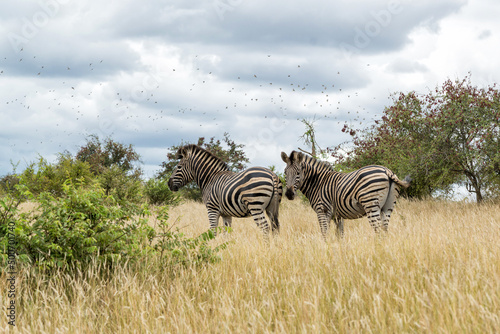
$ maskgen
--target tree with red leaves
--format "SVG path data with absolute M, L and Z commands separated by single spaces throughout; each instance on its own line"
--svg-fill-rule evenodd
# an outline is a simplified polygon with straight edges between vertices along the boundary
M 441 86 L 426 95 L 420 95 L 415 92 L 392 94 L 393 104 L 385 108 L 382 118 L 369 128 L 357 131 L 346 125 L 342 130 L 352 135 L 352 145 L 348 147 L 344 144 L 331 149 L 338 163 L 348 168 L 357 168 L 369 164 L 383 164 L 402 176 L 410 173 L 413 179 L 409 192 L 409 196 L 422 197 L 430 195 L 437 190 L 449 191 L 454 184 L 464 184 L 469 192 L 474 193 L 478 203 L 482 202 L 485 196 L 498 196 L 500 187 L 500 92 L 495 85 L 484 88 L 473 87 L 469 75 L 462 80 L 448 80 Z

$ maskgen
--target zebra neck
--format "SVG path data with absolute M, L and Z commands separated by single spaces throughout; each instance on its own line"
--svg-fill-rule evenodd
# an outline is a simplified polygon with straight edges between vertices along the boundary
M 228 170 L 225 164 L 221 161 L 208 157 L 210 158 L 203 157 L 206 159 L 201 159 L 198 161 L 193 161 L 194 178 L 197 184 L 202 191 L 218 172 Z
M 324 185 L 327 178 L 336 173 L 335 171 L 324 168 L 315 168 L 319 166 L 313 165 L 306 165 L 304 172 L 304 181 L 299 189 L 310 201 L 317 192 L 321 190 Z

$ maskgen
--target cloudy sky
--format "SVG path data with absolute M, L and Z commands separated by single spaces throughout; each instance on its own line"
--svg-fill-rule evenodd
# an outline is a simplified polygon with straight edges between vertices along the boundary
M 146 176 L 153 176 L 166 156 L 169 147 L 182 142 L 196 142 L 198 137 L 221 137 L 227 131 L 233 140 L 244 145 L 252 165 L 284 167 L 279 152 L 308 147 L 298 140 L 304 129 L 301 119 L 316 119 L 317 139 L 323 147 L 336 145 L 348 139 L 340 130 L 345 122 L 360 127 L 368 126 L 390 103 L 390 93 L 414 90 L 423 94 L 448 79 L 461 79 L 471 71 L 473 83 L 479 86 L 491 85 L 500 79 L 500 2 L 496 0 L 424 0 L 416 1 L 358 0 L 310 1 L 213 0 L 203 1 L 185 0 L 129 1 L 24 0 L 3 2 L 0 17 L 0 175 L 12 172 L 12 162 L 21 170 L 40 155 L 53 161 L 59 152 L 67 150 L 74 154 L 89 134 L 112 138 L 126 144 L 133 144 L 141 156 Z

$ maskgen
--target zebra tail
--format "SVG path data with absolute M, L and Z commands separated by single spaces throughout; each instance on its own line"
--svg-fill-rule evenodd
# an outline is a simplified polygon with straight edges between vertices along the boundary
M 400 180 L 394 173 L 392 178 L 393 180 L 393 181 L 397 183 L 400 186 L 404 188 L 408 188 L 409 187 L 412 180 L 411 176 L 409 175 L 406 176 L 404 180 Z
M 399 186 L 403 188 L 407 188 L 410 186 L 411 180 L 412 180 L 410 175 L 407 175 L 404 180 L 400 180 L 397 176 L 396 174 L 389 170 L 387 170 L 386 173 L 390 179 L 390 181 L 392 181 L 396 183 Z

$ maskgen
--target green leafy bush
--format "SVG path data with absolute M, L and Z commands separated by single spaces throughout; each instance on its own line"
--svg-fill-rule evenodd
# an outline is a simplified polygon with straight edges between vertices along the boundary
M 167 180 L 163 178 L 151 178 L 145 183 L 144 188 L 144 192 L 150 204 L 155 205 L 176 205 L 179 201 L 179 197 L 176 195 L 169 189 Z
M 19 184 L 19 177 L 13 173 L 10 173 L 0 178 L 0 196 L 8 194 L 15 190 L 15 185 Z
M 81 183 L 74 183 L 68 179 L 62 186 L 63 197 L 56 197 L 48 192 L 43 192 L 34 199 L 38 205 L 32 212 L 23 213 L 18 217 L 16 229 L 18 253 L 25 255 L 31 264 L 43 267 L 63 266 L 67 264 L 86 263 L 91 257 L 96 256 L 102 259 L 116 260 L 122 257 L 134 258 L 144 250 L 141 246 L 147 239 L 148 234 L 152 228 L 148 226 L 146 216 L 148 212 L 146 207 L 120 206 L 112 196 L 107 196 L 101 188 L 94 184 L 85 186 Z
M 38 161 L 30 163 L 22 173 L 15 177 L 26 186 L 35 195 L 45 192 L 49 192 L 55 196 L 61 196 L 63 193 L 63 183 L 68 179 L 75 181 L 82 178 L 85 182 L 89 182 L 93 177 L 90 167 L 87 163 L 73 159 L 69 153 L 59 154 L 58 161 L 54 163 L 50 163 L 42 157 L 39 157 Z M 9 178 L 14 182 L 14 174 Z
M 208 242 L 215 238 L 215 234 L 210 230 L 207 231 L 195 238 L 189 238 L 177 230 L 173 230 L 173 226 L 167 224 L 168 212 L 165 207 L 161 207 L 157 214 L 158 224 L 156 230 L 160 230 L 155 236 L 157 241 L 153 246 L 158 255 L 160 260 L 167 263 L 171 266 L 170 269 L 174 269 L 178 265 L 199 265 L 205 263 L 211 263 L 218 262 L 220 259 L 218 252 L 226 248 L 229 243 L 225 242 L 213 248 L 209 246 Z M 229 227 L 220 227 L 219 230 L 221 231 L 232 232 Z
M 174 231 L 167 225 L 168 213 L 168 205 L 156 208 L 156 226 L 152 226 L 148 223 L 153 215 L 146 204 L 141 206 L 130 203 L 122 206 L 112 195 L 106 195 L 104 190 L 95 182 L 87 185 L 80 181 L 74 183 L 69 179 L 62 184 L 62 196 L 56 197 L 47 191 L 35 196 L 31 193 L 24 184 L 17 185 L 18 190 L 16 194 L 3 197 L 0 202 L 0 212 L 1 226 L 0 233 L 1 265 L 5 264 L 8 257 L 8 239 L 7 227 L 9 222 L 15 222 L 14 232 L 19 262 L 31 265 L 41 269 L 62 268 L 70 268 L 98 262 L 115 263 L 136 263 L 148 258 L 160 261 L 163 266 L 172 269 L 180 265 L 198 265 L 202 263 L 219 261 L 217 252 L 226 247 L 225 243 L 212 249 L 208 243 L 215 236 L 209 231 L 195 238 L 188 238 L 178 231 Z M 19 212 L 19 205 L 25 198 L 37 204 L 35 208 L 27 212 Z
M 112 166 L 107 168 L 99 175 L 97 179 L 99 183 L 104 190 L 106 195 L 111 195 L 122 205 L 126 206 L 130 203 L 136 204 L 142 202 L 142 184 L 139 174 L 128 175 L 127 172 L 116 165 Z
M 0 198 L 0 238 L 5 238 L 7 233 L 8 227 L 10 222 L 14 221 L 17 217 L 19 213 L 19 207 L 21 203 L 31 195 L 26 186 L 16 184 L 16 185 Z

